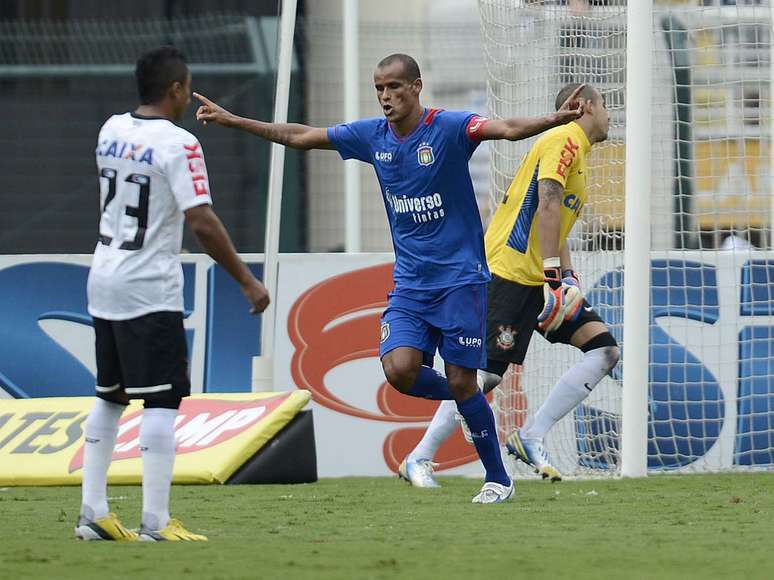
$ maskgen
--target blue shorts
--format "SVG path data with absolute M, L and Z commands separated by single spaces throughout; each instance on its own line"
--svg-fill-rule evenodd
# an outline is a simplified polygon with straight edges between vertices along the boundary
M 487 307 L 487 284 L 480 283 L 435 290 L 397 289 L 389 294 L 388 306 L 382 316 L 381 329 L 380 358 L 398 347 L 412 347 L 425 353 L 424 364 L 430 366 L 437 349 L 445 362 L 470 369 L 485 368 L 487 360 L 485 343 Z

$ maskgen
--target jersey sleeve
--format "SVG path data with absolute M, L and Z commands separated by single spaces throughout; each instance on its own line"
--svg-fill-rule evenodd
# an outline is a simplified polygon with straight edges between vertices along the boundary
M 479 134 L 481 128 L 487 119 L 475 113 L 464 111 L 444 111 L 442 115 L 444 123 L 448 126 L 456 143 L 464 150 L 468 158 L 472 156 L 481 141 Z
M 169 182 L 170 188 L 181 211 L 185 211 L 195 206 L 212 203 L 206 166 L 201 145 L 196 138 L 189 134 L 172 142 L 167 150 L 167 157 L 165 167 Z
M 540 147 L 538 158 L 539 165 L 538 180 L 545 179 L 551 179 L 557 181 L 564 187 L 571 170 L 579 159 L 578 153 L 581 146 L 569 131 L 555 131 L 542 137 L 536 146 Z
M 373 119 L 366 119 L 353 122 L 340 124 L 327 129 L 328 138 L 344 160 L 351 159 L 356 159 L 368 163 L 372 163 L 371 145 L 376 125 Z

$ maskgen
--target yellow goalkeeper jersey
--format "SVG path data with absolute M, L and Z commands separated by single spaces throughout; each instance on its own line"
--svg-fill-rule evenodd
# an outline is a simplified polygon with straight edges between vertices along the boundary
M 551 179 L 558 182 L 564 187 L 560 218 L 560 247 L 564 244 L 586 200 L 586 156 L 592 147 L 583 129 L 574 122 L 545 131 L 534 144 L 522 162 L 518 171 L 491 221 L 485 236 L 486 255 L 490 271 L 498 276 L 524 285 L 535 286 L 544 284 L 543 264 L 538 235 L 538 180 Z

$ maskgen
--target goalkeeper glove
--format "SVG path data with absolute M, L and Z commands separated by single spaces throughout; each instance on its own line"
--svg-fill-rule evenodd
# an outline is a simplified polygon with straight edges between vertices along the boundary
M 543 288 L 544 298 L 544 306 L 537 318 L 538 324 L 538 328 L 545 333 L 549 333 L 555 331 L 561 324 L 564 320 L 564 296 L 559 258 L 549 258 L 544 261 L 544 284 Z
M 562 270 L 562 287 L 564 295 L 564 320 L 574 321 L 579 317 L 583 303 L 583 296 L 580 288 L 577 274 L 572 269 Z

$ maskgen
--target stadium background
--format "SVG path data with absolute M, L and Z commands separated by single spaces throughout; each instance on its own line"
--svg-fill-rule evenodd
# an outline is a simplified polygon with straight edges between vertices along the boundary
M 249 117 L 267 119 L 272 117 L 277 57 L 278 1 L 223 0 L 214 9 L 211 2 L 191 0 L 141 1 L 117 5 L 96 0 L 26 2 L 19 0 L 0 3 L 0 96 L 5 122 L 0 144 L 0 170 L 4 176 L 0 202 L 15 209 L 0 216 L 0 253 L 87 253 L 93 250 L 96 215 L 93 147 L 99 127 L 110 114 L 131 109 L 136 101 L 131 65 L 144 47 L 174 41 L 188 54 L 189 62 L 210 65 L 237 63 L 246 67 L 237 74 L 194 73 L 194 89 Z M 361 6 L 361 112 L 364 117 L 380 114 L 374 94 L 368 89 L 374 64 L 389 52 L 404 51 L 415 55 L 422 64 L 426 84 L 424 102 L 449 108 L 485 109 L 485 75 L 480 44 L 476 3 L 457 0 L 445 2 L 442 10 L 428 3 L 399 0 L 389 3 L 363 2 Z M 243 133 L 198 127 L 193 120 L 194 105 L 182 125 L 194 131 L 204 146 L 217 210 L 242 252 L 263 252 L 269 145 Z M 299 2 L 288 120 L 319 126 L 333 125 L 343 119 L 341 2 L 334 0 L 303 1 Z M 330 152 L 301 153 L 287 150 L 280 252 L 339 251 L 344 248 L 343 164 L 332 162 Z M 382 201 L 370 170 L 361 169 L 363 251 L 391 250 Z M 483 151 L 473 167 L 482 207 L 487 205 L 488 161 Z M 246 31 L 249 19 L 255 19 L 258 47 L 256 52 Z M 196 244 L 186 237 L 186 247 L 195 252 Z M 106 65 L 90 73 L 87 66 Z

